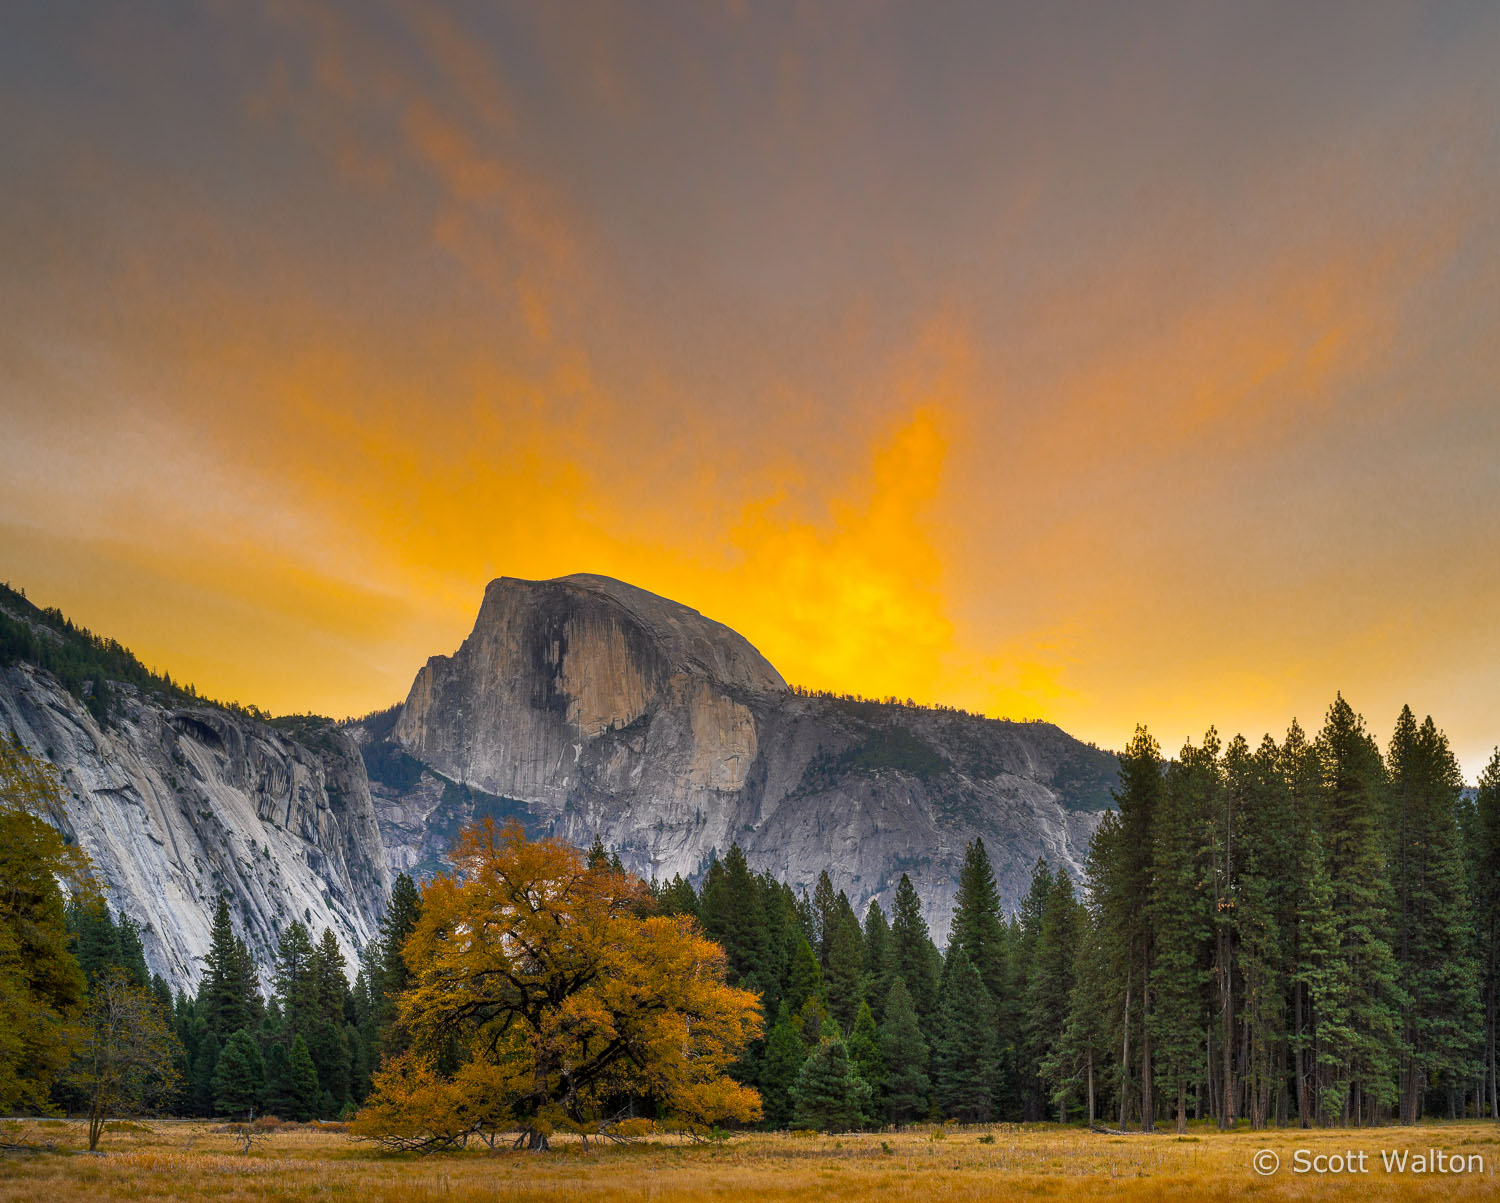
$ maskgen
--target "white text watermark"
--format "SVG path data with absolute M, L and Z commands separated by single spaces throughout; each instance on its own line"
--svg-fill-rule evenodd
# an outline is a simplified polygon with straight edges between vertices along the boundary
M 1484 1156 L 1478 1153 L 1455 1153 L 1444 1148 L 1413 1149 L 1352 1150 L 1328 1152 L 1300 1149 L 1293 1151 L 1285 1168 L 1289 1173 L 1319 1175 L 1408 1174 L 1467 1175 L 1489 1172 Z M 1281 1156 L 1274 1150 L 1262 1149 L 1252 1157 L 1252 1168 L 1261 1175 L 1270 1176 L 1283 1168 Z

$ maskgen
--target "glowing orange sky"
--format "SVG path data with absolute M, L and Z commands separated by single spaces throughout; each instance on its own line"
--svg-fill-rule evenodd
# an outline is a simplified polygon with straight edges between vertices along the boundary
M 1500 81 L 1500 10 L 1368 6 L 1047 10 L 871 5 L 853 22 L 822 6 L 334 5 L 311 1 L 12 15 L 0 58 L 0 575 L 210 693 L 282 710 L 360 713 L 403 697 L 418 665 L 466 635 L 488 578 L 604 572 L 683 601 L 745 633 L 792 682 L 1046 718 L 1109 747 L 1146 721 L 1170 750 L 1211 723 L 1256 737 L 1296 716 L 1311 727 L 1341 689 L 1384 738 L 1403 701 L 1446 727 L 1472 778 L 1500 735 Z

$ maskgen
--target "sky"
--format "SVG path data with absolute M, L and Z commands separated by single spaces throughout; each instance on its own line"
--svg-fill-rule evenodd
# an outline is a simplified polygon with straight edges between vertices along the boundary
M 1144 722 L 1170 752 L 1205 731 L 1281 734 L 1292 717 L 1313 728 L 1341 690 L 1384 742 L 1403 702 L 1447 731 L 1471 780 L 1500 740 L 1500 5 L 1486 4 L 924 4 L 231 2 L 137 3 L 8 3 L 0 17 L 0 576 L 212 695 L 285 711 L 356 715 L 403 699 L 418 666 L 466 636 L 488 579 L 607 573 L 688 604 L 742 632 L 794 683 L 1053 721 L 1079 737 L 1117 748 Z

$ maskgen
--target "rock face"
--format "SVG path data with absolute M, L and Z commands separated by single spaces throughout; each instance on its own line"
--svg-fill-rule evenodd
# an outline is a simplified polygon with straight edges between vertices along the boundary
M 656 718 L 686 722 L 683 731 L 657 731 L 652 749 L 680 751 L 657 783 L 679 798 L 742 787 L 756 752 L 754 720 L 735 695 L 786 691 L 779 673 L 741 636 L 687 608 L 618 581 L 592 576 L 575 576 L 556 581 L 532 582 L 502 578 L 488 586 L 473 633 L 452 657 L 434 656 L 419 672 L 394 729 L 396 743 L 448 776 L 498 794 L 562 804 L 582 779 L 584 746 Z M 615 768 L 623 770 L 627 758 L 616 757 Z
M 359 752 L 350 737 L 325 720 L 305 721 L 297 739 L 260 721 L 211 705 L 171 707 L 131 686 L 116 683 L 114 713 L 106 726 L 46 671 L 22 662 L 0 670 L 0 735 L 10 733 L 59 771 L 64 807 L 52 820 L 88 853 L 110 905 L 140 925 L 148 966 L 176 986 L 192 989 L 199 980 L 217 895 L 227 893 L 235 926 L 255 955 L 267 984 L 278 935 L 294 918 L 306 922 L 316 938 L 324 927 L 334 930 L 348 963 L 355 966 L 357 946 L 373 937 L 390 889 L 386 857 Z
M 1077 876 L 1115 776 L 1115 758 L 1043 723 L 1014 724 L 960 713 L 797 694 L 743 637 L 684 606 L 606 577 L 574 576 L 541 583 L 501 578 L 488 587 L 473 631 L 454 655 L 434 657 L 419 671 L 404 706 L 352 728 L 370 769 L 373 793 L 394 869 L 434 870 L 452 834 L 472 817 L 519 817 L 534 829 L 585 845 L 600 836 L 636 873 L 663 878 L 695 875 L 736 841 L 754 865 L 809 890 L 824 868 L 858 907 L 877 897 L 888 906 L 902 871 L 913 876 L 937 940 L 946 940 L 959 863 L 970 839 L 983 836 L 1008 906 L 1017 905 L 1039 855 Z
M 334 931 L 351 966 L 358 946 L 376 935 L 393 871 L 436 872 L 460 826 L 477 818 L 519 819 L 532 830 L 586 845 L 598 836 L 644 877 L 696 876 L 737 841 L 754 865 L 809 891 L 825 868 L 858 907 L 877 897 L 888 907 L 902 871 L 912 875 L 936 939 L 946 940 L 959 864 L 970 839 L 984 837 L 1006 905 L 1018 904 L 1039 855 L 1077 875 L 1115 778 L 1116 759 L 1046 724 L 1013 724 L 964 714 L 795 693 L 746 639 L 688 608 L 606 577 L 574 576 L 546 582 L 500 579 L 488 586 L 473 632 L 453 656 L 435 657 L 418 673 L 405 704 L 345 727 L 313 718 L 268 721 L 194 700 L 137 666 L 136 684 L 111 681 L 107 709 L 82 677 L 65 687 L 36 649 L 82 647 L 88 640 L 9 592 L 0 593 L 0 619 L 33 641 L 0 670 L 0 736 L 11 733 L 58 769 L 64 802 L 53 821 L 89 853 L 110 903 L 141 925 L 149 966 L 185 989 L 197 985 L 216 895 L 227 893 L 234 921 L 268 977 L 278 936 L 293 919 Z

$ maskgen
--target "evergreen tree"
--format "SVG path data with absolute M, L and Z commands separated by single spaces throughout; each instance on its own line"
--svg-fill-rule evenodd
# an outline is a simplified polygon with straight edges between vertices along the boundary
M 1104 942 L 1102 924 L 1095 908 L 1080 904 L 1074 912 L 1078 935 L 1073 953 L 1073 968 L 1062 1034 L 1050 1057 L 1045 1058 L 1040 1067 L 1042 1079 L 1051 1086 L 1050 1100 L 1064 1113 L 1070 1098 L 1079 1093 L 1085 1099 L 1087 1123 L 1092 1128 L 1099 1113 L 1099 1100 L 1111 1061 L 1112 1033 L 1111 1017 L 1117 1013 L 1115 984 L 1109 976 L 1110 956 Z
M 335 1117 L 349 1099 L 349 1070 L 351 1058 L 343 1026 L 326 1017 L 320 1017 L 305 1038 L 306 1044 L 317 1073 L 320 1090 L 320 1107 L 325 1117 Z
M 827 957 L 825 984 L 830 1014 L 846 1032 L 851 1029 L 861 1002 L 864 973 L 864 943 L 861 928 L 846 896 L 840 891 L 828 921 Z
M 890 927 L 884 912 L 877 901 L 872 899 L 867 909 L 864 927 L 864 971 L 865 975 L 864 996 L 871 1004 L 877 1023 L 883 1019 L 883 1010 L 894 974 Z
M 960 870 L 949 941 L 949 954 L 956 948 L 962 948 L 996 1003 L 1005 997 L 1008 977 L 1007 950 L 1000 901 L 989 859 L 982 839 L 977 838 L 969 844 Z
M 1475 917 L 1483 1027 L 1482 1034 L 1481 1113 L 1500 1120 L 1500 1068 L 1497 1064 L 1497 1029 L 1500 1025 L 1500 748 L 1497 748 L 1479 778 L 1472 825 L 1471 853 L 1472 873 L 1475 884 Z
M 800 1070 L 792 1091 L 795 1106 L 793 1123 L 797 1126 L 835 1132 L 851 1131 L 864 1126 L 871 1104 L 871 1088 L 859 1075 L 848 1057 L 844 1039 L 837 1025 L 831 1019 L 825 1022 L 817 1047 L 807 1058 Z
M 412 878 L 403 873 L 398 875 L 392 887 L 392 895 L 380 925 L 379 950 L 379 980 L 371 983 L 372 988 L 392 1000 L 406 990 L 410 975 L 402 954 L 407 939 L 422 915 L 420 894 Z
M 796 945 L 802 938 L 795 916 L 795 897 L 767 870 L 755 879 L 765 923 L 766 943 L 762 1004 L 765 1014 L 776 1012 L 789 985 L 790 968 Z
M 885 1077 L 885 1073 L 877 1026 L 869 1003 L 861 1001 L 846 1048 L 849 1058 L 859 1076 L 870 1088 L 870 1105 L 865 1118 L 867 1124 L 877 1123 L 884 1111 L 880 1096 Z
M 1159 746 L 1144 727 L 1139 727 L 1120 757 L 1119 785 L 1114 794 L 1118 809 L 1117 828 L 1107 831 L 1101 848 L 1111 859 L 1099 877 L 1105 896 L 1106 940 L 1113 952 L 1113 972 L 1124 985 L 1118 1082 L 1119 1126 L 1125 1127 L 1132 1108 L 1139 1115 L 1142 1131 L 1154 1129 L 1154 1106 L 1150 1028 L 1145 1020 L 1152 1010 L 1152 974 L 1155 952 L 1151 913 L 1154 826 L 1165 790 Z
M 597 833 L 587 855 L 588 868 L 592 871 L 608 870 L 610 864 L 609 853 L 605 847 L 600 836 Z
M 809 999 L 821 999 L 825 993 L 823 977 L 814 952 L 805 937 L 801 936 L 800 929 L 794 929 L 796 941 L 792 956 L 785 993 L 785 1000 L 794 1014 L 800 1011 Z
M 221 1049 L 217 1035 L 205 1027 L 202 1037 L 199 1041 L 191 1063 L 191 1100 L 194 1113 L 204 1117 L 215 1114 L 214 1091 L 214 1081 Z
M 791 1123 L 794 1106 L 792 1091 L 807 1054 L 802 1037 L 784 1001 L 778 1011 L 776 1021 L 767 1036 L 765 1050 L 760 1063 L 759 1087 L 761 1092 L 764 1122 L 775 1130 L 785 1128 Z
M 661 913 L 669 915 L 684 914 L 696 916 L 698 912 L 698 898 L 691 885 L 678 874 L 674 876 L 671 882 L 663 887 L 658 895 L 658 905 Z
M 829 1016 L 826 1006 L 817 994 L 808 997 L 793 1019 L 794 1024 L 801 1035 L 806 1049 L 810 1051 L 816 1047 L 829 1020 Z
M 1025 1029 L 1039 1080 L 1057 1080 L 1059 1075 L 1048 1069 L 1058 1063 L 1067 1029 L 1081 925 L 1081 908 L 1075 899 L 1071 879 L 1060 869 L 1052 878 L 1050 891 L 1042 918 L 1028 978 L 1025 1006 Z M 1067 1095 L 1065 1091 L 1053 1097 L 1059 1106 L 1059 1122 L 1066 1122 Z
M 1403 1123 L 1417 1124 L 1427 1089 L 1436 1082 L 1467 1083 L 1473 1070 L 1480 1016 L 1468 872 L 1458 823 L 1464 780 L 1446 739 L 1429 716 L 1419 729 L 1409 707 L 1404 707 L 1392 738 L 1388 762 L 1391 790 L 1397 968 L 1405 1002 L 1400 1071 L 1400 1112 Z
M 1301 866 L 1303 893 L 1297 916 L 1298 950 L 1293 972 L 1293 985 L 1305 1000 L 1306 1025 L 1293 1036 L 1293 1050 L 1300 1067 L 1298 1112 L 1303 1127 L 1310 1127 L 1314 1120 L 1336 1118 L 1343 1107 L 1345 1095 L 1325 1092 L 1325 1085 L 1341 1070 L 1340 1059 L 1355 1037 L 1350 1022 L 1349 991 L 1341 973 L 1338 922 L 1333 910 L 1334 895 L 1321 838 L 1315 829 L 1308 838 Z
M 929 1049 L 923 1037 L 910 994 L 902 978 L 898 976 L 893 979 L 885 1004 L 885 1017 L 880 1032 L 881 1058 L 884 1070 L 883 1089 L 885 1113 L 890 1122 L 902 1125 L 927 1114 L 932 1088 L 928 1073 Z
M 288 1031 L 293 1034 L 309 1029 L 316 1020 L 318 1013 L 318 985 L 314 970 L 314 947 L 306 928 L 300 920 L 294 920 L 282 933 L 278 943 L 274 980 L 275 998 Z
M 820 968 L 827 974 L 831 941 L 836 927 L 835 920 L 838 907 L 837 893 L 828 874 L 826 870 L 820 873 L 812 898 L 811 912 L 814 934 L 810 941 L 819 959 Z
M 990 1118 L 997 1065 L 994 1007 L 979 976 L 962 948 L 955 949 L 945 963 L 937 1015 L 937 1033 L 933 1056 L 933 1082 L 935 1097 L 943 1113 L 969 1123 L 986 1122 Z
M 379 1049 L 392 1056 L 397 1056 L 410 1046 L 410 1037 L 397 1018 L 396 1001 L 409 985 L 410 974 L 403 955 L 404 945 L 421 916 L 421 897 L 414 881 L 404 873 L 398 876 L 393 884 L 391 897 L 380 925 L 380 933 L 372 960 L 369 985 L 372 1001 L 372 1013 L 369 1022 L 375 1033 Z
M 93 893 L 81 893 L 69 902 L 67 909 L 67 925 L 72 937 L 72 948 L 78 964 L 91 987 L 108 969 L 122 965 L 122 951 L 118 930 L 102 897 Z
M 214 1109 L 217 1113 L 231 1115 L 242 1113 L 252 1117 L 261 1100 L 265 1085 L 264 1063 L 259 1048 L 249 1032 L 241 1028 L 232 1034 L 218 1058 L 212 1081 Z
M 346 962 L 332 929 L 326 928 L 310 962 L 315 989 L 319 1016 L 336 1027 L 343 1026 L 350 1014 L 350 994 L 346 970 Z
M 769 971 L 770 947 L 762 896 L 754 876 L 749 870 L 742 849 L 734 842 L 722 862 L 715 862 L 705 880 L 699 906 L 699 917 L 707 934 L 724 948 L 730 968 L 729 980 L 732 985 L 764 991 L 773 976 Z
M 1323 791 L 1323 766 L 1317 747 L 1311 743 L 1297 721 L 1293 720 L 1279 751 L 1278 764 L 1288 817 L 1289 842 L 1287 865 L 1291 867 L 1288 904 L 1277 912 L 1282 921 L 1289 1010 L 1287 1032 L 1296 1108 L 1301 1126 L 1309 1127 L 1318 1116 L 1319 1050 L 1316 1028 L 1315 1006 L 1333 1006 L 1332 981 L 1328 967 L 1335 939 L 1333 920 L 1327 909 L 1329 901 L 1326 856 L 1318 830 Z M 1310 900 L 1314 890 L 1323 891 L 1323 903 L 1315 907 Z M 1314 987 L 1321 983 L 1320 1003 L 1314 999 Z
M 1052 1028 L 1045 1018 L 1037 1019 L 1026 1005 L 1043 921 L 1055 885 L 1047 861 L 1039 858 L 1034 867 L 1028 890 L 1021 902 L 1010 944 L 1010 980 L 1002 1006 L 996 1008 L 999 1028 L 1005 1039 L 999 1049 L 1006 1072 L 996 1102 L 1013 1110 L 1018 1109 L 1022 1119 L 1031 1123 L 1045 1118 L 1044 1094 L 1041 1070 Z
M 291 1105 L 291 1118 L 302 1122 L 314 1117 L 319 1095 L 319 1081 L 317 1071 L 305 1040 L 300 1034 L 293 1039 L 289 1055 L 288 1094 Z
M 1261 1129 L 1272 1121 L 1274 1107 L 1285 1122 L 1290 1020 L 1288 989 L 1292 972 L 1288 936 L 1294 926 L 1297 890 L 1298 824 L 1290 809 L 1290 790 L 1282 768 L 1281 750 L 1268 734 L 1253 754 L 1243 739 L 1232 740 L 1225 757 L 1225 788 L 1241 815 L 1239 870 L 1231 903 L 1237 948 L 1241 997 L 1238 1018 L 1245 1054 L 1245 1094 L 1252 1128 Z
M 293 1095 L 290 1066 L 290 1055 L 287 1047 L 280 1039 L 272 1039 L 265 1042 L 263 1049 L 263 1060 L 265 1079 L 263 1098 L 266 1113 L 283 1119 L 302 1120 L 295 1112 L 296 1101 Z
M 1367 1122 L 1396 1101 L 1394 1087 L 1403 1000 L 1390 941 L 1391 894 L 1384 853 L 1386 844 L 1380 825 L 1386 773 L 1377 747 L 1348 703 L 1339 695 L 1331 707 L 1317 745 L 1324 772 L 1320 814 L 1337 940 L 1334 976 L 1350 1023 L 1322 1043 L 1330 1058 L 1322 1092 L 1324 1114 L 1344 1124 Z
M 1154 930 L 1153 1008 L 1148 1017 L 1159 1087 L 1175 1100 L 1176 1131 L 1186 1131 L 1187 1090 L 1198 1081 L 1206 1056 L 1202 1038 L 1208 1024 L 1206 991 L 1214 899 L 1210 892 L 1212 851 L 1208 841 L 1208 817 L 1216 806 L 1220 790 L 1217 733 L 1211 728 L 1200 749 L 1187 744 L 1168 768 L 1165 791 L 1154 833 L 1151 918 Z
M 204 1020 L 210 1030 L 224 1043 L 233 1032 L 249 1027 L 258 1016 L 257 997 L 253 961 L 245 945 L 233 932 L 226 895 L 221 894 L 218 899 L 211 931 L 210 951 L 205 956 L 205 973 L 200 989 L 199 1000 Z
M 908 876 L 903 872 L 895 895 L 891 928 L 891 945 L 894 971 L 905 982 L 920 1020 L 925 1028 L 930 1024 L 936 1012 L 937 998 L 937 960 L 918 896 Z

